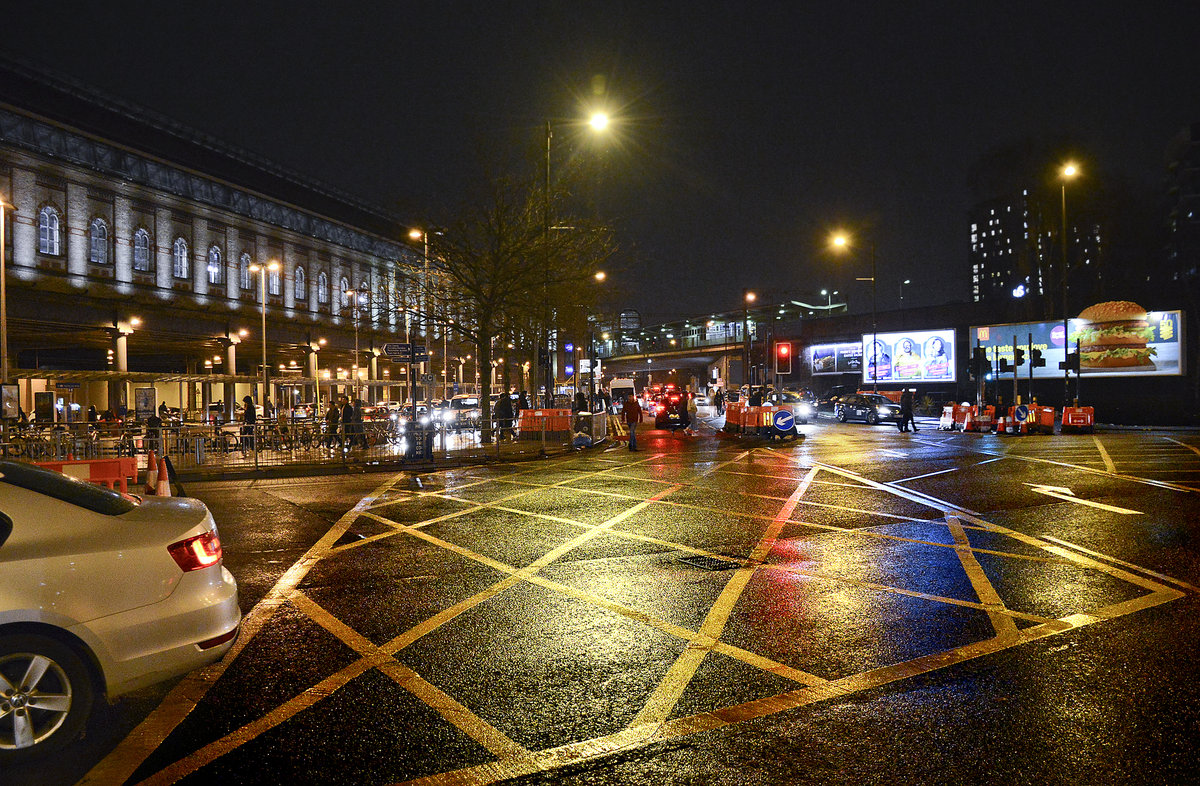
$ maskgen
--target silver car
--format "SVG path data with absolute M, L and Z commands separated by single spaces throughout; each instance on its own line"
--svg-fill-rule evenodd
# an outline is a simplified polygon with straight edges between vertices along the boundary
M 214 520 L 203 502 L 184 498 L 133 498 L 28 464 L 0 460 L 0 767 L 61 748 L 79 735 L 97 698 L 118 696 L 186 673 L 220 659 L 232 647 L 241 619 L 235 580 L 222 563 L 222 550 Z

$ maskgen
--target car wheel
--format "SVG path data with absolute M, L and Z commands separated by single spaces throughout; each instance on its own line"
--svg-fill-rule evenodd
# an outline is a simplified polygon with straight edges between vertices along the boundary
M 840 422 L 844 423 L 847 422 L 847 417 L 846 413 L 845 408 L 838 408 L 836 415 L 836 419 Z
M 90 713 L 94 698 L 94 690 L 88 670 L 79 656 L 69 647 L 55 639 L 35 634 L 18 634 L 0 637 L 0 763 L 17 762 L 59 749 L 78 737 Z
M 879 424 L 879 416 L 877 412 L 873 411 L 869 411 L 867 414 L 866 421 L 868 424 L 873 426 Z

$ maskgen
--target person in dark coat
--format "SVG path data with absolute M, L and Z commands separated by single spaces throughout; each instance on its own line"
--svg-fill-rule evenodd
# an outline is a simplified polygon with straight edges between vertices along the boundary
M 327 448 L 333 449 L 335 440 L 340 448 L 342 443 L 339 433 L 339 425 L 341 418 L 341 412 L 340 407 L 336 401 L 331 401 L 325 413 L 326 439 L 325 443 Z
M 87 422 L 93 424 L 99 422 L 99 413 L 94 405 L 90 405 L 87 412 Z
M 513 437 L 513 421 L 514 413 L 512 397 L 506 392 L 500 395 L 496 403 L 494 414 L 498 427 L 498 431 L 497 440 L 503 440 L 506 435 Z
M 586 395 L 581 391 L 577 391 L 574 398 L 573 407 L 573 412 L 585 412 L 589 411 L 589 407 Z
M 243 451 L 249 450 L 253 448 L 253 442 L 255 427 L 257 420 L 257 410 L 253 400 L 248 394 L 243 400 L 243 424 L 241 429 L 242 439 L 242 447 Z
M 900 419 L 898 425 L 899 432 L 908 432 L 910 424 L 912 432 L 918 431 L 915 425 L 913 409 L 913 393 L 910 389 L 906 389 L 901 393 L 900 404 Z
M 763 404 L 763 390 L 760 388 L 753 388 L 749 397 L 748 405 L 753 407 L 762 406 Z
M 517 403 L 517 413 L 519 417 L 520 411 L 527 410 L 531 408 L 529 400 L 525 391 L 521 391 Z
M 349 397 L 343 397 L 342 402 L 341 413 L 342 429 L 344 444 L 346 448 L 353 448 L 355 445 L 355 437 L 356 431 L 355 426 L 354 407 Z
M 623 421 L 627 424 L 629 431 L 629 451 L 637 451 L 636 440 L 636 429 L 641 420 L 642 412 L 641 408 L 634 395 L 630 392 L 625 401 L 622 413 Z

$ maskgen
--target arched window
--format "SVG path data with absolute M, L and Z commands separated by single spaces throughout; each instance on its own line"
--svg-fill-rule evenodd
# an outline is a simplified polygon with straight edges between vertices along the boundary
M 268 274 L 267 287 L 269 295 L 273 296 L 277 296 L 281 295 L 282 289 L 282 272 L 279 268 L 272 270 L 268 270 Z
M 307 284 L 305 272 L 303 267 L 296 267 L 294 274 L 294 300 L 303 301 L 307 299 Z
M 108 242 L 108 228 L 105 222 L 100 218 L 94 218 L 89 229 L 89 263 L 96 265 L 105 265 L 109 263 Z
M 225 272 L 222 252 L 218 246 L 214 245 L 208 250 L 207 265 L 207 276 L 209 284 L 220 285 L 225 282 Z
M 250 254 L 247 252 L 243 252 L 240 257 L 239 264 L 239 285 L 241 290 L 250 290 L 253 284 L 252 280 L 250 267 L 252 263 Z
M 43 254 L 50 255 L 61 255 L 61 242 L 60 221 L 58 213 L 54 208 L 47 206 L 42 208 L 39 214 L 39 236 L 38 251 Z
M 149 272 L 151 268 L 150 236 L 147 230 L 143 228 L 139 228 L 135 233 L 133 239 L 133 270 L 140 272 Z
M 343 276 L 339 282 L 339 301 L 341 310 L 347 310 L 350 306 L 351 295 L 349 294 L 351 289 L 348 279 Z
M 188 253 L 188 246 L 186 241 L 181 237 L 175 240 L 173 246 L 173 274 L 175 278 L 182 279 L 188 279 L 190 274 L 190 269 Z
M 330 297 L 329 282 L 327 273 L 323 271 L 318 273 L 317 294 L 318 305 L 325 305 L 329 303 Z

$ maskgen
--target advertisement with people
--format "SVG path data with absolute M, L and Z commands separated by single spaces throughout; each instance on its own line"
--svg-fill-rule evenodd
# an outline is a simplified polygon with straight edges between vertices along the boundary
M 809 361 L 812 375 L 852 373 L 860 373 L 862 369 L 862 359 L 863 347 L 856 343 L 831 344 L 815 345 L 809 348 Z
M 1031 349 L 1040 350 L 1046 365 L 1032 368 L 1034 378 L 1062 378 L 1063 372 L 1059 365 L 1068 352 L 1080 351 L 1080 376 L 1107 377 L 1176 376 L 1185 374 L 1184 316 L 1182 311 L 1151 312 L 1131 301 L 1109 301 L 1090 305 L 1069 321 L 1066 330 L 1062 322 L 1037 322 L 971 327 L 972 345 L 984 348 L 994 365 L 1000 358 L 1013 362 L 1014 346 L 1027 352 L 1026 364 L 1020 368 L 1019 375 L 1026 379 L 1029 373 L 1028 356 Z
M 930 382 L 956 382 L 956 367 L 954 355 L 955 333 L 953 329 L 929 331 L 913 331 L 865 334 L 862 341 L 862 351 L 867 361 L 863 373 L 863 381 Z

